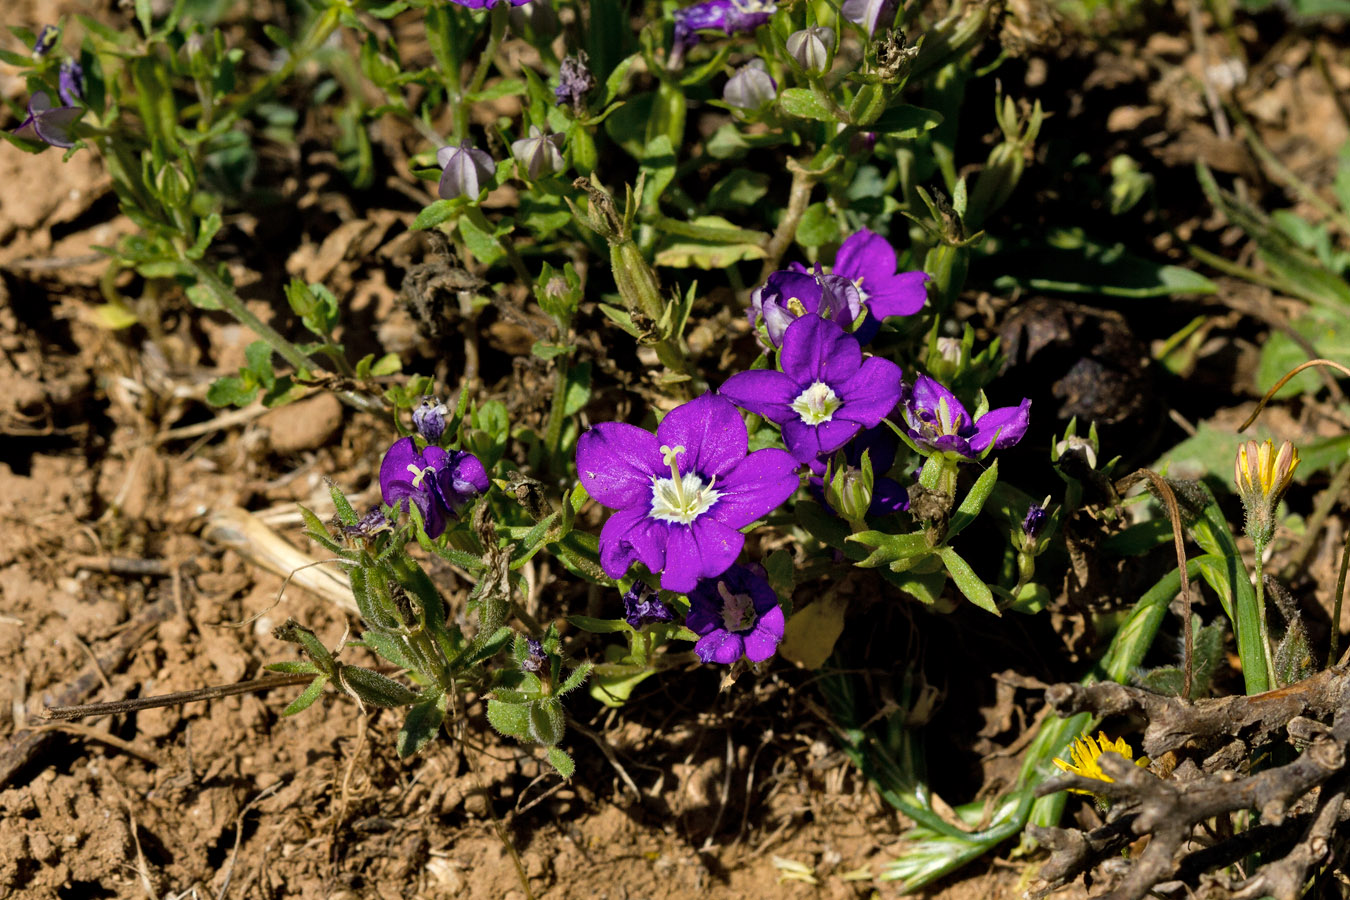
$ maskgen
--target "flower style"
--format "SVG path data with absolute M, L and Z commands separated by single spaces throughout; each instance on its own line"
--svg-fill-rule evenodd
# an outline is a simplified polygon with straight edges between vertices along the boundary
M 437 153 L 437 160 L 443 171 L 438 187 L 438 195 L 443 199 L 451 199 L 463 195 L 471 199 L 477 198 L 484 183 L 491 179 L 496 170 L 492 157 L 486 152 L 476 149 L 466 140 L 458 146 L 442 146 Z
M 545 133 L 537 126 L 531 125 L 528 132 L 528 137 L 512 142 L 512 154 L 518 166 L 525 170 L 531 180 L 538 179 L 541 173 L 557 173 L 563 171 L 566 166 L 561 150 L 564 137 L 560 134 Z
M 779 424 L 788 451 L 803 464 L 840 448 L 864 428 L 876 427 L 901 398 L 902 372 L 896 364 L 876 356 L 864 360 L 859 342 L 834 322 L 814 316 L 803 316 L 791 324 L 785 334 L 780 356 L 782 371 L 761 370 L 738 373 L 727 380 L 719 391 L 739 406 Z
M 745 541 L 739 530 L 782 504 L 799 486 L 793 458 L 782 450 L 764 449 L 748 454 L 748 435 L 744 422 L 730 401 L 709 392 L 671 411 L 660 424 L 655 435 L 633 425 L 615 422 L 598 424 L 580 437 L 577 447 L 578 476 L 592 498 L 617 511 L 605 523 L 598 543 L 603 570 L 612 578 L 622 578 L 633 561 L 641 561 L 652 573 L 662 572 L 661 585 L 668 591 L 689 592 L 701 578 L 717 577 L 733 564 Z
M 1133 760 L 1133 751 L 1129 744 L 1121 737 L 1112 742 L 1103 732 L 1099 732 L 1097 739 L 1085 734 L 1077 738 L 1069 749 L 1072 762 L 1067 762 L 1057 757 L 1051 761 L 1062 770 L 1082 777 L 1111 783 L 1115 780 L 1107 775 L 1100 767 L 1099 759 L 1103 752 L 1116 752 L 1128 760 Z M 1150 760 L 1145 756 L 1134 762 L 1137 766 L 1146 767 Z M 1091 795 L 1089 791 L 1074 788 L 1070 790 L 1076 793 Z
M 689 594 L 690 607 L 685 624 L 700 637 L 693 651 L 702 661 L 729 665 L 743 656 L 754 663 L 771 658 L 784 635 L 785 619 L 775 594 L 759 568 L 734 565 L 719 577 L 702 580 Z
M 936 380 L 921 374 L 912 387 L 907 387 L 902 398 L 902 414 L 907 435 L 921 451 L 973 460 L 984 455 L 992 449 L 1004 449 L 1018 443 L 1028 429 L 1030 400 L 1024 398 L 1019 406 L 994 409 L 973 420 L 958 398 Z
M 380 471 L 381 494 L 385 505 L 406 510 L 405 501 L 411 502 L 421 513 L 426 534 L 433 539 L 443 534 L 449 519 L 458 519 L 461 511 L 472 499 L 489 488 L 489 479 L 480 460 L 470 453 L 463 451 L 448 451 L 436 446 L 429 446 L 419 452 L 412 437 L 405 437 L 394 443 L 383 458 Z
M 71 129 L 84 110 L 71 106 L 53 107 L 49 95 L 40 91 L 33 94 L 28 105 L 28 115 L 20 127 L 11 132 L 17 136 L 32 140 L 38 140 L 57 147 L 68 148 L 75 146 Z
M 673 621 L 673 613 L 659 598 L 656 592 L 644 582 L 636 581 L 623 596 L 624 618 L 631 627 L 638 628 L 645 624 Z
M 681 66 L 684 52 L 698 43 L 697 32 L 701 30 L 718 31 L 726 35 L 752 31 L 769 20 L 776 10 L 776 3 L 772 0 L 705 0 L 674 12 L 674 38 L 670 61 L 671 69 Z

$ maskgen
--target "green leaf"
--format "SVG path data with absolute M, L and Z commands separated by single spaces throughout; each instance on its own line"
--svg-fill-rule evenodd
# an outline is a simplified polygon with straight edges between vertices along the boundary
M 307 660 L 294 660 L 267 664 L 263 667 L 268 671 L 286 674 L 302 674 L 317 675 L 321 674 L 315 665 Z
M 570 755 L 558 747 L 550 747 L 547 752 L 547 759 L 563 778 L 570 779 L 575 771 L 575 763 Z
M 592 670 L 593 666 L 591 662 L 584 662 L 571 670 L 567 677 L 555 693 L 558 696 L 564 695 L 576 689 L 582 685 Z
M 805 88 L 789 88 L 782 91 L 778 100 L 780 108 L 786 113 L 795 117 L 830 122 L 838 121 L 833 112 L 812 90 Z
M 570 623 L 587 632 L 601 634 L 607 633 L 630 632 L 634 630 L 624 619 L 603 619 L 577 615 L 566 617 Z
M 530 736 L 530 704 L 506 703 L 496 699 L 488 699 L 487 718 L 492 727 L 502 734 L 524 740 Z
M 1176 266 L 1164 265 L 1130 254 L 1120 242 L 1109 246 L 1092 241 L 1079 228 L 1050 230 L 1044 242 L 1029 241 L 1009 245 L 987 260 L 992 270 L 1005 272 L 994 284 L 1001 290 L 1020 288 L 1037 291 L 1053 291 L 1135 298 L 1216 293 L 1217 285 L 1199 273 Z
M 409 227 L 413 231 L 431 229 L 454 217 L 464 204 L 456 198 L 452 200 L 438 199 L 422 209 Z
M 867 129 L 903 140 L 912 140 L 935 128 L 943 122 L 943 116 L 936 111 L 913 106 L 903 105 L 889 108 Z
M 328 680 L 326 676 L 320 674 L 307 686 L 305 690 L 282 711 L 281 716 L 291 716 L 303 711 L 311 706 L 321 695 Z
M 398 707 L 411 705 L 420 701 L 421 697 L 398 682 L 371 670 L 345 664 L 339 671 L 339 676 L 344 686 L 367 704 L 382 707 Z
M 244 407 L 252 403 L 258 393 L 258 385 L 253 381 L 234 376 L 225 376 L 212 383 L 208 388 L 206 395 L 206 400 L 209 405 L 217 407 L 230 406 Z
M 796 236 L 798 243 L 807 248 L 814 248 L 839 241 L 840 229 L 837 221 L 826 203 L 818 202 L 807 207 L 800 221 Z
M 383 659 L 401 668 L 416 671 L 417 668 L 400 639 L 385 633 L 373 631 L 367 631 L 362 636 L 361 643 L 378 654 Z
M 406 758 L 415 754 L 425 747 L 436 735 L 444 719 L 447 706 L 447 696 L 439 691 L 434 695 L 410 708 L 398 733 L 396 744 L 397 752 L 400 758 Z
M 706 203 L 710 210 L 744 209 L 752 207 L 769 192 L 770 176 L 766 173 L 737 168 L 719 181 L 710 189 Z
M 998 461 L 996 460 L 980 476 L 950 518 L 947 534 L 948 540 L 957 535 L 969 525 L 979 514 L 998 480 Z
M 1001 615 L 990 589 L 976 574 L 966 561 L 951 547 L 941 547 L 937 551 L 957 587 L 967 599 L 984 609 L 996 615 Z

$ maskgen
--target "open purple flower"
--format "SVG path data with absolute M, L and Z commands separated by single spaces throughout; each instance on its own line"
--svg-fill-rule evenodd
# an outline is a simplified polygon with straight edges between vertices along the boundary
M 615 422 L 598 424 L 579 438 L 576 457 L 580 481 L 595 500 L 617 511 L 604 523 L 599 542 L 600 560 L 606 574 L 620 579 L 635 560 L 643 563 L 652 572 L 662 572 L 661 586 L 669 591 L 690 592 L 701 578 L 717 577 L 733 564 L 745 541 L 739 530 L 782 504 L 797 488 L 796 464 L 787 453 L 773 448 L 748 453 L 748 434 L 743 420 L 730 401 L 709 392 L 669 412 L 654 435 L 633 425 Z
M 28 116 L 20 126 L 12 133 L 19 137 L 41 141 L 53 146 L 68 148 L 75 146 L 71 129 L 84 110 L 71 106 L 53 107 L 49 95 L 40 91 L 33 94 L 28 105 Z
M 451 0 L 454 4 L 471 9 L 487 9 L 492 7 L 503 0 Z M 530 0 L 509 0 L 509 5 L 516 7 L 522 6 L 532 1 Z
M 444 532 L 448 519 L 458 519 L 461 511 L 472 499 L 489 488 L 489 479 L 480 460 L 470 453 L 463 451 L 448 451 L 436 446 L 429 446 L 419 452 L 412 437 L 405 437 L 394 443 L 383 458 L 380 471 L 380 486 L 384 503 L 392 507 L 407 509 L 406 502 L 410 502 L 420 510 L 427 535 L 434 539 Z
M 845 240 L 838 250 L 831 274 L 847 278 L 861 291 L 863 303 L 878 321 L 891 316 L 909 316 L 921 310 L 927 298 L 926 283 L 929 277 L 923 271 L 896 272 L 896 257 L 894 249 L 886 239 L 867 229 L 862 229 Z
M 974 420 L 957 397 L 937 381 L 925 375 L 920 375 L 912 387 L 906 387 L 902 401 L 902 410 L 905 432 L 920 450 L 968 459 L 980 457 L 993 450 L 1014 446 L 1024 435 L 1029 425 L 1030 399 L 1023 399 L 1018 406 L 993 409 Z
M 841 447 L 863 429 L 878 425 L 901 398 L 902 372 L 894 363 L 876 356 L 864 360 L 859 342 L 835 323 L 815 316 L 803 316 L 791 324 L 785 333 L 780 356 L 782 371 L 758 370 L 734 374 L 719 391 L 741 407 L 778 423 L 788 450 L 798 462 L 808 462 Z
M 684 52 L 698 43 L 698 31 L 718 31 L 727 35 L 752 31 L 769 20 L 776 10 L 776 3 L 772 0 L 706 0 L 673 12 L 674 38 L 670 61 L 671 69 L 681 66 Z
M 690 607 L 685 624 L 701 637 L 694 647 L 695 654 L 704 662 L 731 664 L 743 656 L 755 663 L 771 658 L 784 635 L 785 619 L 773 590 L 757 568 L 734 565 L 719 577 L 702 580 L 689 594 Z

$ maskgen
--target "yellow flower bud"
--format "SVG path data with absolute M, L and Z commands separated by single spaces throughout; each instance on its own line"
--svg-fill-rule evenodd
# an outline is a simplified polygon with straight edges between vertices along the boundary
M 1277 452 L 1271 440 L 1260 443 L 1248 441 L 1239 446 L 1235 462 L 1235 482 L 1246 512 L 1248 534 L 1258 546 L 1264 547 L 1274 533 L 1276 507 L 1292 480 L 1293 474 L 1300 460 L 1297 451 L 1289 441 L 1284 441 Z

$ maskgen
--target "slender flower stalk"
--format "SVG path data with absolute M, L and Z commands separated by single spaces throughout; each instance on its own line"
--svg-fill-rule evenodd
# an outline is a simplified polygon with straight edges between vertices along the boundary
M 1253 543 L 1255 552 L 1254 566 L 1255 590 L 1262 644 L 1273 687 L 1279 687 L 1267 621 L 1263 579 L 1264 553 L 1275 532 L 1278 505 L 1289 485 L 1300 461 L 1296 448 L 1288 441 L 1283 442 L 1277 453 L 1271 440 L 1258 444 L 1254 441 L 1248 441 L 1239 446 L 1235 461 L 1235 483 L 1244 506 L 1246 531 Z

